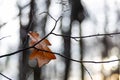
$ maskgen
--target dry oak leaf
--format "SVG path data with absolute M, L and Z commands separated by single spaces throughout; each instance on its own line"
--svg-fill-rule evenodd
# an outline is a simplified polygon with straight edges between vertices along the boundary
M 49 41 L 46 39 L 45 39 L 36 45 L 35 46 L 34 50 L 33 48 L 32 51 L 32 52 L 29 57 L 30 59 L 31 60 L 36 59 L 38 63 L 39 68 L 40 67 L 48 63 L 50 60 L 55 59 L 57 58 L 55 56 L 50 49 L 47 47 L 51 45 Z M 29 46 L 32 46 L 37 43 L 37 42 L 41 40 L 41 39 L 38 33 L 37 32 L 33 32 L 31 30 L 28 34 L 28 36 L 29 36 L 31 40 L 29 44 Z M 40 50 L 44 50 L 45 51 L 40 51 Z

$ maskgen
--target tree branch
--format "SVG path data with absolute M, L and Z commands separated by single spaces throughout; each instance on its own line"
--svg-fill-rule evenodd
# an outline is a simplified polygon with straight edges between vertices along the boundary
M 81 39 L 86 38 L 95 37 L 104 36 L 108 36 L 112 37 L 114 35 L 120 35 L 120 32 L 115 32 L 113 33 L 100 34 L 97 34 L 85 36 L 77 37 L 65 35 L 53 33 L 50 33 L 57 36 L 61 36 L 70 38 L 74 39 L 78 41 L 77 39 L 79 39 L 83 38 Z
M 34 48 L 40 51 L 46 52 L 58 55 L 64 58 L 75 62 L 82 63 L 92 63 L 97 64 L 104 63 L 108 63 L 120 61 L 120 59 L 111 60 L 105 61 L 95 61 L 87 60 L 89 61 L 85 60 L 79 60 L 73 59 L 61 54 L 56 52 L 52 52 L 44 50 L 39 49 L 35 47 Z
M 1 28 L 8 23 L 4 23 L 0 25 L 0 29 Z
M 0 38 L 0 40 L 1 40 L 5 38 L 10 37 L 10 35 Z
M 93 80 L 93 77 L 92 76 L 85 66 L 82 64 L 83 67 L 88 74 L 90 76 L 91 80 Z
M 0 74 L 1 75 L 7 79 L 9 80 L 13 80 L 12 79 L 1 73 Z
M 38 44 L 45 39 L 55 30 L 57 23 L 62 17 L 61 15 L 57 20 L 52 17 L 51 15 L 46 12 L 41 13 L 40 15 L 44 13 L 47 13 L 55 22 L 53 29 L 50 31 L 52 32 L 50 32 L 44 37 L 42 39 L 32 46 L 19 50 L 12 53 L 7 54 L 3 55 L 0 56 L 0 58 L 10 56 L 16 54 L 25 50 L 27 50 L 31 48 L 33 48 Z M 3 39 L 3 38 L 2 37 L 2 39 Z

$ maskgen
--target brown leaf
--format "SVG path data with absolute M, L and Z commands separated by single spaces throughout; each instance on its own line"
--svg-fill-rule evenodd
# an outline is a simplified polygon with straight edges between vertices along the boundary
M 46 39 L 45 39 L 39 43 L 35 46 L 36 48 L 37 49 L 32 49 L 32 52 L 29 57 L 31 59 L 29 60 L 36 59 L 37 59 L 38 65 L 39 67 L 43 66 L 43 65 L 48 63 L 51 59 L 56 59 L 55 55 L 54 55 L 50 49 L 47 47 L 51 45 L 51 43 Z M 30 31 L 28 34 L 31 40 L 29 44 L 29 46 L 31 46 L 35 44 L 36 43 L 41 40 L 41 39 L 38 33 Z M 40 50 L 44 50 L 45 51 L 40 51 Z

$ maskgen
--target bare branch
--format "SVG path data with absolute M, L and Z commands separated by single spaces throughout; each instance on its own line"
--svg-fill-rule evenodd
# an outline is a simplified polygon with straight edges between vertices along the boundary
M 47 12 L 43 12 L 38 15 L 41 15 L 45 13 L 55 21 L 58 21 Z
M 91 60 L 87 61 L 81 61 L 70 58 L 59 53 L 52 53 L 58 55 L 64 58 L 75 62 L 82 63 L 94 63 L 95 64 L 100 63 L 98 64 L 103 63 L 109 63 L 113 62 L 120 61 L 120 59 L 111 60 L 105 61 L 89 61 Z
M 9 80 L 13 80 L 12 79 L 1 73 L 0 74 L 1 75 L 7 79 Z
M 57 36 L 61 36 L 71 38 L 76 40 L 79 39 L 83 38 L 81 39 L 86 38 L 95 37 L 104 36 L 108 36 L 112 37 L 112 35 L 120 35 L 120 32 L 116 32 L 114 33 L 110 33 L 102 34 L 98 34 L 90 35 L 86 36 L 76 37 L 65 35 L 53 33 L 50 33 Z
M 52 34 L 55 29 L 58 22 L 62 17 L 61 15 L 57 20 L 53 18 L 50 14 L 47 13 L 55 22 L 53 29 L 44 37 L 39 41 L 35 44 L 34 43 L 33 48 L 35 46 L 45 39 L 51 34 Z M 44 12 L 40 14 L 46 13 L 47 12 Z
M 79 60 L 73 59 L 61 54 L 56 52 L 52 52 L 44 50 L 39 49 L 35 47 L 34 48 L 41 51 L 50 53 L 58 55 L 64 58 L 75 62 L 82 63 L 92 63 L 96 64 L 100 63 L 98 64 L 103 63 L 108 63 L 120 61 L 120 59 L 111 60 L 105 61 L 93 61 L 87 60 L 89 61 L 85 60 L 87 61 L 83 60 Z
M 7 54 L 3 55 L 0 56 L 0 58 L 10 56 L 16 54 L 25 50 L 27 50 L 31 48 L 33 48 L 38 44 L 45 39 L 54 31 L 58 21 L 63 17 L 61 15 L 56 21 L 55 19 L 55 23 L 53 29 L 50 31 L 52 32 L 50 32 L 44 37 L 42 39 L 32 46 L 19 50 L 12 53 Z M 54 18 L 53 19 L 54 21 Z
M 0 25 L 0 29 L 1 28 L 8 23 L 4 23 Z
M 66 35 L 57 34 L 55 33 L 50 33 L 56 36 L 59 36 L 71 38 L 77 41 L 80 41 L 76 39 L 79 37 L 74 37 Z
M 83 67 L 88 74 L 90 76 L 91 80 L 93 80 L 92 76 L 85 66 L 82 64 Z
M 31 47 L 33 46 L 26 48 L 19 50 L 16 51 L 8 54 L 2 55 L 0 57 L 1 58 L 13 55 L 23 51 L 27 50 L 34 47 Z
M 58 22 L 62 17 L 61 15 L 57 20 L 50 15 L 49 13 L 45 12 L 41 13 L 40 15 L 44 13 L 47 13 L 55 22 L 53 29 L 52 28 L 51 32 L 48 33 L 48 34 L 35 44 L 34 45 L 27 48 L 16 51 L 15 52 L 3 55 L 0 56 L 0 58 L 10 56 L 16 54 L 25 50 L 27 50 L 31 48 L 35 48 L 35 46 L 45 39 L 51 34 L 58 36 L 62 36 L 75 39 L 76 41 L 76 38 L 85 38 L 99 36 L 103 36 L 107 35 L 108 36 L 120 34 L 120 32 L 116 33 L 102 34 L 91 35 L 87 36 L 75 37 L 64 35 L 62 35 L 54 33 L 53 32 L 55 29 Z M 97 61 L 99 62 L 95 61 L 81 61 L 73 59 L 70 58 L 59 53 L 53 52 L 53 53 L 62 57 L 70 60 L 75 62 L 84 63 L 108 63 L 118 61 L 120 61 L 120 59 L 113 60 L 105 61 Z M 46 50 L 42 50 L 40 51 L 44 51 Z M 1 39 L 3 39 L 2 37 Z
M 9 36 L 11 35 L 0 38 L 0 40 L 5 39 L 3 38 L 11 37 Z

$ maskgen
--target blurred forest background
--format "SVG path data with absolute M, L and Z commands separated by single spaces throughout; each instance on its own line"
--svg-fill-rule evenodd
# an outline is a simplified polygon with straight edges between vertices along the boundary
M 27 48 L 28 46 L 29 39 L 27 35 L 29 31 L 35 31 L 39 33 L 43 37 L 51 31 L 55 24 L 55 20 L 54 20 L 46 13 L 49 13 L 53 18 L 57 20 L 61 15 L 62 17 L 58 22 L 55 28 L 54 33 L 56 34 L 60 34 L 69 36 L 69 37 L 55 35 L 52 34 L 46 38 L 51 42 L 52 46 L 50 46 L 51 50 L 73 59 L 77 60 L 94 61 L 105 61 L 119 59 L 120 57 L 120 35 L 107 35 L 90 37 L 73 39 L 70 36 L 77 37 L 87 36 L 91 35 L 115 33 L 120 33 L 120 0 L 0 0 L 0 55 L 9 54 L 21 49 Z M 120 63 L 119 61 L 108 63 L 80 63 L 69 60 L 62 57 L 56 54 L 57 59 L 52 61 L 46 65 L 41 68 L 35 67 L 30 67 L 28 57 L 30 52 L 29 50 L 25 50 L 17 54 L 0 58 L 0 80 L 9 80 L 5 77 L 7 77 L 13 80 L 91 80 L 91 76 L 95 80 L 120 80 Z

